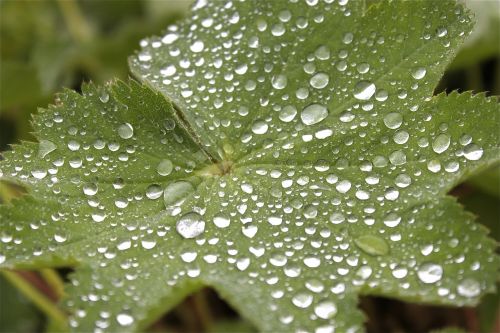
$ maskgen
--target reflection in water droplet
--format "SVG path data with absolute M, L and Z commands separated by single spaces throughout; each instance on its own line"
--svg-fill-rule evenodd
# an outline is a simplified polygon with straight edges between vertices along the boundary
M 369 81 L 360 81 L 355 86 L 353 94 L 356 99 L 361 100 L 368 100 L 375 94 L 376 88 L 375 84 Z
M 440 280 L 441 280 L 443 273 L 443 269 L 440 265 L 432 263 L 423 263 L 418 270 L 417 274 L 419 278 L 423 283 L 430 284 L 435 283 Z
M 134 133 L 132 125 L 128 123 L 124 123 L 118 127 L 118 132 L 119 136 L 123 139 L 128 139 L 132 137 Z
M 355 243 L 360 249 L 369 254 L 375 256 L 385 255 L 389 253 L 389 247 L 386 241 L 378 236 L 372 235 L 364 235 L 359 237 L 354 240 Z
M 320 122 L 325 119 L 328 115 L 328 111 L 326 107 L 320 104 L 313 104 L 306 106 L 301 113 L 301 118 L 302 122 L 306 125 L 311 125 L 316 124 Z
M 184 215 L 177 221 L 176 228 L 177 232 L 184 238 L 194 238 L 198 236 L 205 231 L 205 223 L 202 219 L 201 215 L 195 212 L 191 212 Z

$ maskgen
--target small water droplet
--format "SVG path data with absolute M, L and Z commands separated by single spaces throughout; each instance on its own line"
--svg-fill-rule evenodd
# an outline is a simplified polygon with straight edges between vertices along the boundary
M 129 326 L 133 324 L 134 323 L 134 319 L 130 314 L 126 313 L 121 313 L 116 316 L 116 318 L 117 322 L 122 326 Z
M 214 224 L 219 228 L 225 228 L 229 226 L 230 224 L 230 220 L 228 217 L 222 216 L 215 216 L 213 220 Z
M 264 134 L 267 132 L 268 128 L 268 124 L 264 121 L 260 120 L 257 120 L 253 123 L 252 128 L 252 132 L 259 135 Z
M 273 87 L 274 88 L 279 90 L 284 89 L 287 85 L 287 78 L 285 75 L 281 74 L 280 74 L 273 77 L 271 82 Z
M 288 106 L 283 107 L 280 112 L 279 115 L 279 119 L 284 122 L 291 122 L 295 117 L 297 113 L 297 109 L 294 106 L 290 105 L 286 105 Z
M 296 306 L 300 308 L 305 308 L 309 307 L 312 303 L 313 299 L 313 297 L 311 294 L 307 293 L 297 293 L 292 299 L 292 303 Z
M 158 199 L 162 195 L 163 191 L 163 190 L 160 185 L 156 184 L 151 184 L 146 190 L 146 197 L 152 200 Z
M 426 69 L 422 67 L 419 67 L 415 69 L 414 70 L 412 73 L 413 78 L 419 80 L 425 77 L 426 73 Z
M 464 155 L 467 160 L 471 160 L 475 161 L 480 159 L 482 157 L 483 153 L 483 149 L 477 145 L 473 143 L 471 143 L 464 147 Z

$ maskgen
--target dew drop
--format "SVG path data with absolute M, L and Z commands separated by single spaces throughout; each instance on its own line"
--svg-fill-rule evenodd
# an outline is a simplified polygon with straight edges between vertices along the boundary
M 292 303 L 296 306 L 300 308 L 305 308 L 309 307 L 312 303 L 313 299 L 313 297 L 311 294 L 307 293 L 297 293 L 292 299 Z
M 132 137 L 134 133 L 132 125 L 128 123 L 124 123 L 118 127 L 118 132 L 119 136 L 123 139 L 128 139 Z
M 302 122 L 306 125 L 313 125 L 318 123 L 324 120 L 328 115 L 328 111 L 326 107 L 320 104 L 311 104 L 307 106 L 306 106 L 301 113 L 301 118 Z
M 230 224 L 230 220 L 228 217 L 222 216 L 215 216 L 213 220 L 214 224 L 219 228 L 225 228 L 229 226 Z
M 412 73 L 413 78 L 419 80 L 425 77 L 426 73 L 426 69 L 422 67 L 419 67 L 415 69 L 414 70 Z
M 464 147 L 464 155 L 467 160 L 471 160 L 475 161 L 480 159 L 482 157 L 483 153 L 483 149 L 477 145 L 473 143 L 471 143 Z
M 442 277 L 443 273 L 443 269 L 440 265 L 432 263 L 423 263 L 418 270 L 417 274 L 420 280 L 424 283 L 428 284 L 432 284 L 438 282 Z
M 315 306 L 314 312 L 319 318 L 326 319 L 330 319 L 335 316 L 337 312 L 337 309 L 336 304 L 330 301 L 324 301 L 319 303 Z
M 183 202 L 188 195 L 194 191 L 194 187 L 190 182 L 181 180 L 182 181 L 178 181 L 168 184 L 164 191 L 164 201 L 167 208 L 173 206 L 178 205 Z
M 265 134 L 268 130 L 268 125 L 265 121 L 259 120 L 258 120 L 254 122 L 252 126 L 252 131 L 253 133 L 258 135 Z
M 165 160 L 160 161 L 157 167 L 157 171 L 160 176 L 166 176 L 170 174 L 173 170 L 173 166 L 172 162 L 168 159 L 163 159 Z
M 359 237 L 354 240 L 355 243 L 360 249 L 369 254 L 375 256 L 385 255 L 389 253 L 389 247 L 386 241 L 378 236 L 372 235 L 364 235 Z
M 163 191 L 163 190 L 160 185 L 156 184 L 151 184 L 146 190 L 146 197 L 152 200 L 158 199 L 162 195 Z
M 271 81 L 273 88 L 280 90 L 285 88 L 287 85 L 287 78 L 285 75 L 281 74 L 274 76 Z
M 130 314 L 126 313 L 121 313 L 116 316 L 116 318 L 117 322 L 122 326 L 129 326 L 133 324 L 134 323 L 134 319 Z
M 479 295 L 481 291 L 480 283 L 477 281 L 471 278 L 466 278 L 458 285 L 457 290 L 458 294 L 462 296 L 470 298 L 475 297 Z
M 387 127 L 391 129 L 396 129 L 400 127 L 402 123 L 403 119 L 403 117 L 400 113 L 396 112 L 390 112 L 392 113 L 388 113 L 384 118 L 384 123 L 386 126 Z
M 291 122 L 295 117 L 297 113 L 297 109 L 294 106 L 290 105 L 286 105 L 288 106 L 283 107 L 280 112 L 279 115 L 279 119 L 284 122 Z
M 329 75 L 323 72 L 319 72 L 312 76 L 310 80 L 310 84 L 313 88 L 320 89 L 324 88 L 328 85 L 329 81 Z
M 356 99 L 361 100 L 368 100 L 375 94 L 376 88 L 375 84 L 369 81 L 360 81 L 355 86 L 353 94 Z
M 450 145 L 450 136 L 446 134 L 439 134 L 435 139 L 432 144 L 432 148 L 434 152 L 440 154 L 446 151 Z
M 39 144 L 39 148 L 38 153 L 39 158 L 43 158 L 47 156 L 47 155 L 55 150 L 56 150 L 57 146 L 52 142 L 48 140 L 40 140 Z
M 195 212 L 191 212 L 184 215 L 177 221 L 176 228 L 177 232 L 184 238 L 194 238 L 198 236 L 204 232 L 205 228 L 205 223 L 202 219 L 201 215 Z

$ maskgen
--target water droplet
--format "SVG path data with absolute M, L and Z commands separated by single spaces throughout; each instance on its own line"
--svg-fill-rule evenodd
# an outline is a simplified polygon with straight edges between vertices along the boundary
M 283 107 L 280 112 L 279 115 L 279 119 L 284 122 L 288 122 L 292 121 L 295 117 L 297 113 L 297 109 L 294 106 L 290 105 L 286 105 L 288 106 Z
M 465 146 L 464 151 L 464 155 L 467 160 L 471 160 L 475 161 L 480 159 L 482 157 L 483 153 L 483 149 L 477 145 L 473 143 L 472 143 Z
M 177 232 L 184 238 L 194 238 L 198 236 L 204 232 L 205 228 L 205 223 L 202 219 L 201 215 L 195 212 L 191 212 L 184 215 L 177 221 L 176 228 Z
M 440 154 L 446 151 L 450 145 L 450 136 L 447 134 L 439 134 L 435 139 L 432 144 L 432 148 L 434 152 Z
M 47 156 L 47 155 L 55 150 L 56 150 L 57 146 L 52 142 L 48 140 L 40 140 L 38 154 L 39 158 L 43 158 Z
M 403 117 L 400 113 L 396 112 L 394 112 L 387 114 L 384 118 L 384 123 L 388 128 L 392 129 L 396 129 L 400 127 L 402 123 L 403 119 Z
M 368 100 L 375 94 L 376 88 L 375 84 L 369 81 L 361 81 L 356 84 L 356 85 L 354 89 L 354 93 L 353 94 L 356 99 L 361 100 Z
M 281 74 L 277 75 L 272 78 L 272 84 L 273 88 L 280 90 L 285 88 L 287 85 L 287 78 L 285 75 Z
M 190 50 L 195 53 L 199 53 L 199 52 L 203 51 L 204 47 L 204 43 L 201 41 L 195 41 L 194 43 L 190 45 Z
M 152 200 L 158 199 L 162 195 L 163 191 L 163 190 L 160 185 L 156 184 L 151 184 L 146 190 L 146 197 Z
M 130 314 L 126 313 L 121 313 L 116 316 L 116 318 L 117 322 L 122 326 L 129 326 L 133 324 L 134 323 L 134 319 Z
M 375 256 L 385 255 L 389 253 L 389 247 L 386 241 L 378 236 L 372 235 L 364 235 L 359 237 L 354 240 L 355 243 L 360 249 L 369 254 Z
M 166 176 L 170 174 L 173 170 L 173 165 L 171 161 L 167 159 L 163 159 L 165 160 L 160 161 L 157 167 L 157 171 L 160 176 Z
M 190 182 L 181 180 L 182 181 L 178 181 L 168 184 L 164 191 L 164 201 L 167 208 L 173 206 L 178 205 L 183 202 L 188 195 L 194 191 L 194 187 Z
M 415 69 L 414 70 L 412 73 L 413 78 L 419 80 L 425 77 L 426 73 L 426 69 L 422 67 L 419 67 Z
M 328 85 L 329 81 L 329 75 L 323 72 L 319 72 L 312 76 L 310 80 L 310 84 L 313 88 L 320 89 L 324 88 Z
M 391 227 L 392 228 L 398 226 L 401 221 L 401 217 L 394 213 L 390 213 L 384 217 L 384 223 L 387 227 Z
M 325 319 L 330 319 L 335 316 L 337 312 L 337 308 L 334 302 L 330 301 L 324 301 L 317 304 L 314 310 L 315 314 L 320 318 Z
M 470 298 L 475 297 L 479 295 L 481 291 L 480 283 L 477 281 L 471 278 L 466 278 L 458 285 L 457 290 L 458 294 L 462 296 Z
M 230 220 L 228 217 L 222 216 L 215 216 L 213 220 L 214 224 L 219 228 L 225 228 L 229 226 L 230 224 Z
M 83 193 L 86 195 L 90 196 L 94 196 L 98 191 L 98 186 L 94 183 L 85 183 L 83 187 Z
M 261 135 L 266 133 L 268 129 L 268 124 L 265 122 L 261 120 L 258 120 L 254 122 L 252 126 L 252 132 L 255 134 Z
M 423 283 L 430 284 L 435 283 L 440 280 L 441 280 L 443 273 L 443 269 L 440 265 L 432 263 L 423 263 L 418 270 L 417 274 L 419 278 Z
M 320 104 L 312 104 L 307 106 L 306 106 L 301 113 L 301 118 L 302 122 L 306 125 L 313 125 L 318 123 L 324 120 L 328 115 L 328 111 L 326 107 Z
M 300 308 L 305 308 L 309 307 L 312 303 L 313 299 L 313 297 L 311 294 L 307 293 L 297 293 L 292 299 L 292 303 L 296 306 Z
M 118 127 L 118 132 L 119 136 L 123 139 L 128 139 L 132 137 L 134 133 L 134 131 L 132 125 L 128 123 L 124 123 Z

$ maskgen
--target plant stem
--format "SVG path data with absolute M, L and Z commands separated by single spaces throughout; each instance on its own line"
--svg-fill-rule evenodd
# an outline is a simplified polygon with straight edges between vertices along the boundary
M 192 295 L 192 299 L 194 304 L 195 310 L 200 321 L 202 330 L 205 332 L 209 331 L 213 324 L 213 320 L 212 316 L 206 297 L 206 293 L 202 290 Z
M 70 33 L 75 41 L 82 43 L 86 43 L 92 39 L 93 35 L 92 27 L 89 25 L 81 11 L 78 4 L 75 0 L 57 0 L 57 2 Z
M 59 309 L 56 305 L 34 287 L 26 281 L 14 271 L 2 271 L 2 273 L 7 280 L 14 286 L 25 296 L 30 300 L 46 315 L 54 321 L 61 330 L 67 330 L 67 321 L 66 314 Z
M 55 294 L 58 299 L 60 299 L 65 295 L 64 290 L 64 283 L 60 276 L 59 275 L 54 269 L 46 268 L 47 269 L 42 269 L 41 268 L 40 273 L 49 286 L 50 285 Z

